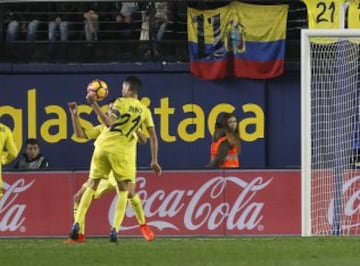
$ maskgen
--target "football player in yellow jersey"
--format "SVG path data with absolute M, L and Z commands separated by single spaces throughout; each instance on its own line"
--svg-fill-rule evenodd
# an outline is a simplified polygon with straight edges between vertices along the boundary
M 141 80 L 135 76 L 128 76 L 122 85 L 122 97 L 116 99 L 110 112 L 110 115 L 106 115 L 101 109 L 96 100 L 96 94 L 91 91 L 86 96 L 88 102 L 98 116 L 106 127 L 100 134 L 95 143 L 95 149 L 92 157 L 89 174 L 89 184 L 82 196 L 72 229 L 69 237 L 74 240 L 78 239 L 80 228 L 79 222 L 83 220 L 92 200 L 99 183 L 101 179 L 107 179 L 111 171 L 116 179 L 118 197 L 115 208 L 115 213 L 110 234 L 110 242 L 117 242 L 117 233 L 124 218 L 127 202 L 127 197 L 132 188 L 131 184 L 135 182 L 136 170 L 136 157 L 133 146 L 137 144 L 131 140 L 132 134 L 144 124 L 148 131 L 150 136 L 151 158 L 151 167 L 156 173 L 160 175 L 162 170 L 158 162 L 158 140 L 150 110 L 138 100 L 138 94 L 142 86 Z
M 141 230 L 146 240 L 150 241 L 154 239 L 154 234 L 150 228 L 148 228 L 145 217 L 140 198 L 135 192 L 136 184 L 132 182 L 131 186 L 131 190 L 128 195 L 129 202 L 134 212 L 138 222 Z M 105 127 L 103 124 L 98 125 L 94 127 L 87 129 L 82 128 L 78 114 L 77 103 L 73 102 L 68 103 L 71 115 L 72 125 L 75 133 L 77 137 L 84 139 L 96 139 Z M 94 195 L 94 198 L 97 199 L 107 192 L 115 190 L 117 186 L 114 176 L 110 173 L 109 179 L 102 179 L 100 182 Z M 74 220 L 77 211 L 78 205 L 82 195 L 87 187 L 89 180 L 84 183 L 74 196 Z M 72 240 L 71 238 L 65 241 L 66 243 L 79 242 L 85 242 L 85 221 L 79 222 L 80 230 L 76 241 Z M 141 144 L 145 144 L 148 140 L 139 128 L 138 131 L 135 134 L 134 132 L 132 141 L 136 141 Z M 113 103 L 115 99 L 108 102 L 108 112 L 111 110 Z
M 19 152 L 19 150 L 16 146 L 14 140 L 13 135 L 11 131 L 8 127 L 1 123 L 0 124 L 0 155 L 1 159 L 0 170 L 0 199 L 1 199 L 3 195 L 2 184 L 3 186 L 2 173 L 2 166 L 11 162 L 16 158 Z

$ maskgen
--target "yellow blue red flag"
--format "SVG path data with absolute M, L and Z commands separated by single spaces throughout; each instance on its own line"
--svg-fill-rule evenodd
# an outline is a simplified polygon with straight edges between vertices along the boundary
M 265 79 L 277 77 L 283 73 L 284 66 L 285 50 L 286 29 L 288 9 L 288 5 L 260 5 L 248 4 L 237 2 L 233 2 L 228 5 L 220 8 L 209 10 L 199 10 L 192 8 L 188 8 L 188 41 L 190 61 L 190 66 L 192 74 L 202 79 L 211 80 L 221 79 L 228 76 L 243 77 L 257 79 Z

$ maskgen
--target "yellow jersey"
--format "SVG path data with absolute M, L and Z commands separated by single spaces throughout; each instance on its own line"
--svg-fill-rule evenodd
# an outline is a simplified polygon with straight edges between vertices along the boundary
M 105 126 L 106 125 L 100 124 L 96 126 L 91 128 L 84 129 L 85 134 L 87 139 L 96 139 L 100 134 L 105 127 Z
M 154 122 L 150 110 L 137 99 L 133 98 L 122 97 L 115 100 L 111 112 L 111 116 L 115 118 L 115 120 L 112 126 L 104 129 L 98 137 L 94 144 L 96 148 L 100 148 L 109 152 L 117 153 L 120 150 L 127 150 L 133 148 L 129 146 L 137 145 L 135 144 L 137 143 L 132 141 L 134 134 L 141 125 L 145 123 L 145 127 L 154 127 Z
M 85 133 L 87 139 L 96 139 L 106 127 L 105 126 L 104 124 L 100 124 L 96 126 L 91 128 L 84 129 Z M 135 140 L 136 143 L 138 139 L 138 137 L 135 131 L 131 137 L 131 141 Z M 137 130 L 141 132 L 141 130 L 139 129 Z

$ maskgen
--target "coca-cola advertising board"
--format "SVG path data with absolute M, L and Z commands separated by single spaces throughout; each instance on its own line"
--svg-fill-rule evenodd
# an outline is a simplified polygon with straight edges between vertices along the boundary
M 360 217 L 359 208 L 360 210 L 360 172 L 356 169 L 347 169 L 340 175 L 336 176 L 337 172 L 332 169 L 318 169 L 312 171 L 311 182 L 311 233 L 314 235 L 326 235 L 337 234 L 336 230 L 341 230 L 341 234 L 348 235 L 359 235 Z M 342 182 L 335 183 L 336 179 L 337 180 Z
M 229 236 L 252 235 L 299 235 L 301 231 L 301 183 L 299 170 L 235 170 L 231 171 L 213 170 L 191 170 L 187 171 L 164 171 L 160 177 L 150 171 L 139 171 L 137 177 L 137 191 L 142 201 L 148 224 L 152 227 L 157 236 Z M 73 219 L 73 195 L 87 178 L 87 172 L 7 172 L 3 174 L 4 184 L 4 195 L 0 202 L 0 237 L 65 237 L 69 232 Z M 99 199 L 93 200 L 86 217 L 86 235 L 91 236 L 107 236 L 110 227 L 117 197 L 115 191 L 111 191 Z M 141 236 L 139 226 L 129 205 L 119 235 L 130 236 Z

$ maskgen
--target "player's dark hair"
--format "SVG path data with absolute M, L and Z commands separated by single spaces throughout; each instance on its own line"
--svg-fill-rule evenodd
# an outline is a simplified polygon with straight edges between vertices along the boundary
M 37 139 L 33 138 L 29 138 L 28 140 L 27 138 L 26 144 L 29 144 L 34 145 L 38 144 L 38 143 Z
M 137 94 L 139 93 L 142 87 L 142 83 L 140 79 L 136 76 L 128 76 L 125 80 L 129 85 L 130 86 L 130 90 L 136 93 Z

